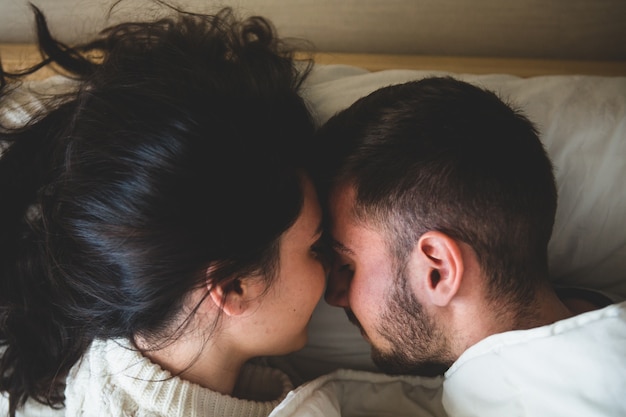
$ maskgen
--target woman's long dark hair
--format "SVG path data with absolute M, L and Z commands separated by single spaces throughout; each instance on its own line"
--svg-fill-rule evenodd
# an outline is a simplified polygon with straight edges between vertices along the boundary
M 142 336 L 150 340 L 166 340 L 189 290 L 206 285 L 206 269 L 212 266 L 211 280 L 228 285 L 234 278 L 261 272 L 269 281 L 276 271 L 280 236 L 296 219 L 302 206 L 301 175 L 303 144 L 313 134 L 313 124 L 298 91 L 309 66 L 294 62 L 293 53 L 278 39 L 269 21 L 259 17 L 239 21 L 228 8 L 212 16 L 176 12 L 173 17 L 153 22 L 125 23 L 106 29 L 93 41 L 71 49 L 51 37 L 43 14 L 33 6 L 44 64 L 52 63 L 78 82 L 75 92 L 51 100 L 52 109 L 37 115 L 23 127 L 2 126 L 0 133 L 0 303 L 0 390 L 9 393 L 11 416 L 29 397 L 53 406 L 62 406 L 65 375 L 95 339 Z M 14 80 L 38 69 L 34 67 L 20 74 L 1 72 L 2 95 L 10 94 Z

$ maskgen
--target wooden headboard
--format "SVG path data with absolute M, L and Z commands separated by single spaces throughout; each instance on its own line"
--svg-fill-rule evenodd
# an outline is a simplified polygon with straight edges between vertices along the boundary
M 439 70 L 461 73 L 506 73 L 525 77 L 548 74 L 575 74 L 626 75 L 626 0 L 552 0 L 548 2 L 521 0 L 506 3 L 499 0 L 453 0 L 441 1 L 419 0 L 252 0 L 165 0 L 171 4 L 192 12 L 211 13 L 225 5 L 231 6 L 238 16 L 263 15 L 272 21 L 281 37 L 303 39 L 311 42 L 315 49 L 322 52 L 315 57 L 318 62 L 356 65 L 373 71 L 391 68 Z M 37 54 L 30 44 L 34 41 L 33 14 L 28 3 L 33 3 L 43 11 L 53 34 L 61 41 L 71 44 L 91 36 L 110 24 L 136 19 L 154 18 L 167 11 L 154 0 L 108 0 L 96 1 L 74 0 L 13 0 L 0 2 L 0 46 L 4 65 L 10 69 L 37 58 Z
M 388 69 L 406 69 L 437 70 L 458 73 L 483 74 L 497 73 L 514 75 L 525 77 L 544 75 L 569 74 L 579 74 L 609 76 L 626 76 L 626 61 L 607 61 L 505 58 L 466 57 L 383 54 L 343 53 L 321 52 L 313 55 L 315 62 L 322 64 L 338 64 L 358 66 L 371 71 L 376 71 Z M 0 56 L 5 70 L 14 71 L 36 63 L 40 57 L 37 48 L 32 44 L 0 44 Z M 45 69 L 33 75 L 30 79 L 42 79 L 54 73 L 49 69 Z

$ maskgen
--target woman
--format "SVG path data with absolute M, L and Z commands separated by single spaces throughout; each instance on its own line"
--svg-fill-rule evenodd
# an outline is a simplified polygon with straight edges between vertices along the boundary
M 286 376 L 278 371 L 249 364 L 251 357 L 289 353 L 306 343 L 306 325 L 324 288 L 324 270 L 318 255 L 321 216 L 315 192 L 305 172 L 303 151 L 314 127 L 298 89 L 307 71 L 297 65 L 264 18 L 237 21 L 227 9 L 212 17 L 180 13 L 173 17 L 149 23 L 124 23 L 105 30 L 96 40 L 71 50 L 50 36 L 43 14 L 34 7 L 40 46 L 48 60 L 79 81 L 74 92 L 50 98 L 48 111 L 36 115 L 24 126 L 3 127 L 1 134 L 0 185 L 0 343 L 3 349 L 0 365 L 0 387 L 12 416 L 27 402 L 35 400 L 68 415 L 120 416 L 125 415 L 266 416 L 292 387 Z M 21 75 L 2 73 L 3 101 L 10 99 L 11 79 Z

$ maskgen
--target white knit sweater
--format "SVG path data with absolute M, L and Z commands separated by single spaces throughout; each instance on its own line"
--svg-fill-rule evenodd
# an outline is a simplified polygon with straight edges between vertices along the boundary
M 251 365 L 244 366 L 240 380 L 246 382 L 245 386 L 239 386 L 244 398 L 273 398 L 269 401 L 256 401 L 236 398 L 218 393 L 173 376 L 132 348 L 126 340 L 110 340 L 105 342 L 95 341 L 85 355 L 72 369 L 67 379 L 65 416 L 124 417 L 130 416 L 139 417 L 181 416 L 192 417 L 232 416 L 241 417 L 266 417 L 282 400 L 293 387 L 288 377 L 280 371 L 270 368 Z

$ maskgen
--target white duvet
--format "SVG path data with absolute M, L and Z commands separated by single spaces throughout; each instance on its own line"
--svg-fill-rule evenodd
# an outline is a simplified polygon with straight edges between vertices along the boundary
M 626 302 L 570 318 L 547 326 L 523 331 L 513 331 L 491 336 L 468 349 L 455 363 L 442 378 L 394 377 L 361 371 L 339 370 L 316 379 L 292 392 L 272 413 L 270 417 L 401 416 L 500 417 L 626 417 Z

